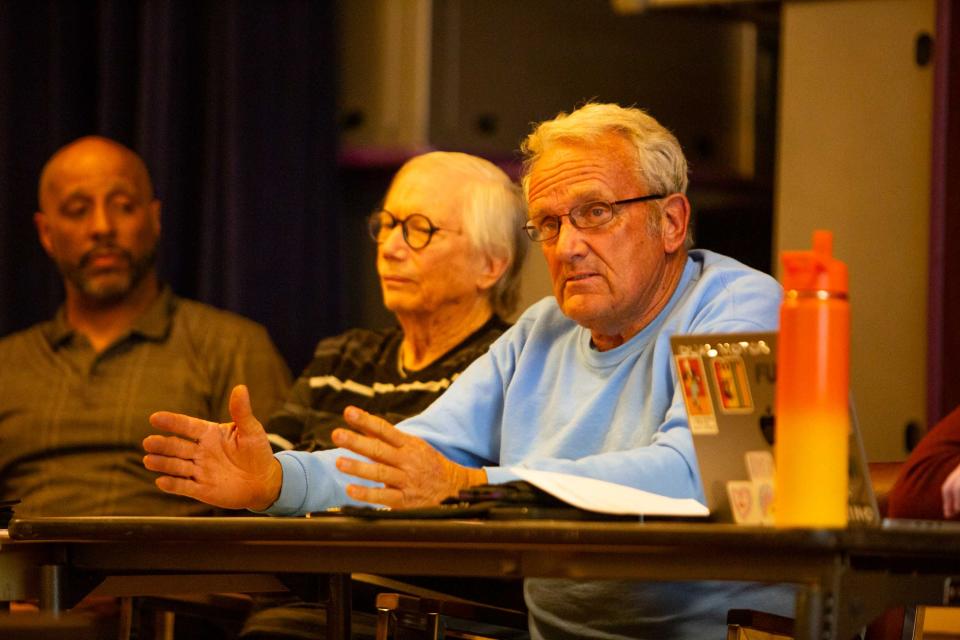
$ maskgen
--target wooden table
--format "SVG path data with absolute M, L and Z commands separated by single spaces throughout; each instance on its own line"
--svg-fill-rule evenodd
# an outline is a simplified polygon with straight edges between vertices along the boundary
M 285 574 L 330 574 L 331 637 L 349 638 L 349 574 L 353 572 L 414 575 L 663 580 L 729 579 L 798 584 L 796 638 L 848 638 L 890 605 L 954 605 L 960 573 L 960 536 L 956 527 L 923 527 L 905 531 L 870 528 L 841 530 L 777 529 L 701 523 L 560 521 L 556 520 L 373 520 L 341 517 L 307 518 L 113 518 L 38 518 L 13 520 L 7 537 L 0 539 L 0 601 L 39 596 L 42 608 L 52 610 L 68 607 L 84 593 L 124 595 L 161 593 L 276 590 Z

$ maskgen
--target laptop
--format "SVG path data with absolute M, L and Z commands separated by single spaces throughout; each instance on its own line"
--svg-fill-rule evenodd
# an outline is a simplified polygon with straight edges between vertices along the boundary
M 773 447 L 775 439 L 775 403 L 777 332 L 754 332 L 725 334 L 675 335 L 670 340 L 679 383 L 682 388 L 705 496 L 713 521 L 751 524 L 772 524 L 773 476 Z M 879 524 L 879 512 L 871 484 L 861 435 L 851 400 L 849 486 L 849 521 L 851 526 Z

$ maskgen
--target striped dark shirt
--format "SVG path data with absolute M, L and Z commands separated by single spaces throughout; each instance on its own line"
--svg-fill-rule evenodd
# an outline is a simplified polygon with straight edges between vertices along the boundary
M 494 316 L 484 325 L 439 359 L 419 371 L 401 372 L 399 364 L 399 350 L 404 336 L 399 328 L 376 331 L 357 329 L 320 341 L 315 350 L 314 358 L 296 381 L 290 395 L 280 411 L 271 417 L 267 425 L 268 431 L 281 436 L 300 449 L 309 450 L 332 448 L 330 434 L 334 428 L 345 425 L 341 413 L 347 405 L 354 405 L 394 423 L 421 412 L 446 390 L 457 376 L 510 326 L 502 320 Z

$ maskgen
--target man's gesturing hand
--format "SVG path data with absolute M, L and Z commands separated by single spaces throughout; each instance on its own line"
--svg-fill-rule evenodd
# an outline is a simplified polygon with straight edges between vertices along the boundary
M 386 421 L 354 407 L 348 407 L 344 412 L 344 418 L 358 433 L 345 429 L 336 429 L 332 435 L 335 444 L 369 458 L 373 462 L 365 462 L 342 456 L 337 461 L 338 469 L 347 474 L 382 483 L 385 487 L 347 486 L 347 494 L 354 499 L 383 505 L 397 509 L 437 505 L 445 498 L 456 495 L 461 489 L 486 483 L 486 474 L 483 470 L 461 466 L 447 459 L 423 439 L 402 432 Z
M 265 510 L 278 498 L 282 481 L 282 472 L 279 462 L 274 458 L 264 428 L 252 414 L 248 389 L 240 384 L 231 393 L 229 408 L 233 423 L 219 424 L 180 414 L 160 412 L 150 415 L 151 426 L 175 434 L 171 436 L 150 435 L 142 443 L 147 453 L 142 462 L 147 469 L 165 474 L 157 478 L 156 485 L 165 492 L 188 496 L 219 507 Z

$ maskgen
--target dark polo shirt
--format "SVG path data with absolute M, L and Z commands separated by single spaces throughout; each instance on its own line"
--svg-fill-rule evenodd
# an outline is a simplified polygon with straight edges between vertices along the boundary
M 95 352 L 85 337 L 68 326 L 62 307 L 55 318 L 0 340 L 0 498 L 23 500 L 16 510 L 17 515 L 196 515 L 210 513 L 211 508 L 196 501 L 165 494 L 154 486 L 155 474 L 142 467 L 142 439 L 154 431 L 147 422 L 150 414 L 161 409 L 219 421 L 229 421 L 228 398 L 234 384 L 248 384 L 254 411 L 267 415 L 282 402 L 290 382 L 289 372 L 263 326 L 236 315 L 175 296 L 166 288 L 129 332 L 99 354 Z

